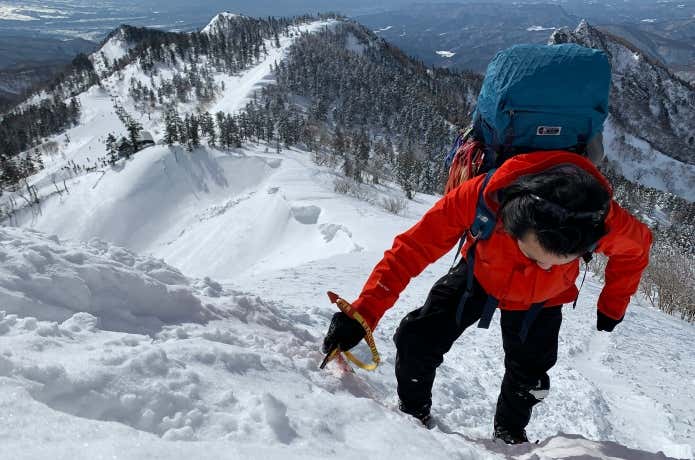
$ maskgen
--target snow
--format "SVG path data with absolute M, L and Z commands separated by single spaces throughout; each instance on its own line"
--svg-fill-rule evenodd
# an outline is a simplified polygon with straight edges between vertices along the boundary
M 2 251 L 3 265 L 0 269 L 0 304 L 6 313 L 16 314 L 54 321 L 65 321 L 76 316 L 98 317 L 100 328 L 110 330 L 141 331 L 156 327 L 165 322 L 206 317 L 200 300 L 192 294 L 185 277 L 178 271 L 155 259 L 140 257 L 127 250 L 96 239 L 80 245 L 65 245 L 57 238 L 5 227 L 0 229 L 0 243 L 10 251 Z
M 449 51 L 436 51 L 435 53 L 440 56 L 445 58 L 449 58 L 453 57 L 456 53 Z
M 144 179 L 138 162 L 163 165 L 166 148 L 152 159 L 136 156 L 119 170 L 109 170 L 94 191 L 89 180 L 71 184 L 71 196 L 45 201 L 42 213 L 47 219 L 22 221 L 19 228 L 3 227 L 1 234 L 0 304 L 6 311 L 0 320 L 0 413 L 13 415 L 0 421 L 14 458 L 41 458 L 49 449 L 59 454 L 51 458 L 94 458 L 82 445 L 124 458 L 187 458 L 198 445 L 197 458 L 225 458 L 224 446 L 240 458 L 423 458 L 528 458 L 548 459 L 570 454 L 590 458 L 664 458 L 647 453 L 661 451 L 674 458 L 693 458 L 695 386 L 682 384 L 695 381 L 692 326 L 634 302 L 624 322 L 611 335 L 594 331 L 594 308 L 601 282 L 587 280 L 577 309 L 565 311 L 558 364 L 551 372 L 552 394 L 537 411 L 529 429 L 531 436 L 547 440 L 532 449 L 497 446 L 486 441 L 503 368 L 498 319 L 489 331 L 473 329 L 465 333 L 445 359 L 435 386 L 434 415 L 461 436 L 425 430 L 395 410 L 394 347 L 390 339 L 402 315 L 422 302 L 431 284 L 447 270 L 451 254 L 425 271 L 404 292 L 395 311 L 388 312 L 375 334 L 384 362 L 375 373 L 344 374 L 331 364 L 326 372 L 318 371 L 320 341 L 334 309 L 324 296 L 332 288 L 353 299 L 369 271 L 395 234 L 412 225 L 437 197 L 418 195 L 405 216 L 394 216 L 370 204 L 333 193 L 331 172 L 311 164 L 309 153 L 295 151 L 270 154 L 250 145 L 237 152 L 175 152 L 192 158 L 200 156 L 227 181 L 226 194 L 216 192 L 220 185 L 189 161 L 165 162 L 171 182 L 156 182 L 154 173 Z M 187 221 L 166 220 L 193 235 L 188 240 L 163 247 L 130 237 L 146 253 L 159 253 L 161 260 L 97 239 L 86 240 L 88 230 L 110 213 L 140 209 L 126 218 L 131 222 L 161 221 L 174 213 L 153 214 L 151 203 L 162 199 L 142 186 L 170 191 L 173 203 L 185 203 L 175 196 L 189 193 L 199 206 L 175 205 L 192 213 Z M 80 227 L 80 243 L 33 230 L 70 212 L 71 201 L 89 203 L 88 195 L 106 196 L 117 190 L 116 181 L 139 195 L 117 209 L 102 198 L 104 211 L 86 205 L 83 213 L 93 217 L 55 228 Z M 182 179 L 187 170 L 200 182 L 193 188 Z M 233 265 L 244 250 L 248 269 Z M 390 186 L 379 186 L 374 194 L 396 193 Z M 252 244 L 260 234 L 266 247 Z M 244 219 L 255 223 L 242 231 Z M 113 315 L 123 320 L 113 327 Z M 256 167 L 256 180 L 247 179 Z
M 695 201 L 695 166 L 678 161 L 662 153 L 645 141 L 629 134 L 624 134 L 624 144 L 628 146 L 627 150 L 619 140 L 615 127 L 610 116 L 605 124 L 604 135 L 604 143 L 607 158 L 612 161 L 618 172 L 628 179 L 656 189 L 673 193 L 691 201 Z
M 692 352 L 695 336 L 692 326 L 646 306 L 639 296 L 634 299 L 623 323 L 611 334 L 595 331 L 595 307 L 602 281 L 588 277 L 576 310 L 565 308 L 558 363 L 551 373 L 551 395 L 536 409 L 528 433 L 539 445 L 503 446 L 488 440 L 503 366 L 498 314 L 489 331 L 471 328 L 448 353 L 435 382 L 433 414 L 447 429 L 426 430 L 396 410 L 393 333 L 404 313 L 422 304 L 431 285 L 447 270 L 454 256 L 450 253 L 414 279 L 374 333 L 384 363 L 374 372 L 346 373 L 333 363 L 319 371 L 321 341 L 334 310 L 324 293 L 333 289 L 354 300 L 371 269 L 397 234 L 413 225 L 438 197 L 418 194 L 402 215 L 394 216 L 373 203 L 402 194 L 394 184 L 367 187 L 374 200 L 363 201 L 334 193 L 335 172 L 312 163 L 310 153 L 292 149 L 275 154 L 272 146 L 248 144 L 231 152 L 202 147 L 192 152 L 157 145 L 99 171 L 64 176 L 69 193 L 57 193 L 51 179 L 68 159 L 79 163 L 103 154 L 104 134 L 122 128 L 112 109 L 114 99 L 128 108 L 127 83 L 138 69 L 127 67 L 121 82 L 116 75 L 80 96 L 84 114 L 80 125 L 53 139 L 60 147 L 44 171 L 29 179 L 43 198 L 40 207 L 26 208 L 0 228 L 0 420 L 4 454 L 13 459 L 190 459 L 249 458 L 518 459 L 592 458 L 621 459 L 693 458 L 695 441 L 695 369 Z M 281 50 L 234 78 L 244 87 L 215 102 L 220 108 L 239 108 L 255 86 L 269 79 L 268 61 L 283 56 L 292 39 L 285 37 Z M 140 120 L 157 138 L 161 138 L 161 113 Z M 355 352 L 369 356 L 363 343 Z

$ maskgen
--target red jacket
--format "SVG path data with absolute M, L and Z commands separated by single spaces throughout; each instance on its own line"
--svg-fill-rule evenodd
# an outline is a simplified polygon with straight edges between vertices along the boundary
M 352 305 L 374 328 L 387 309 L 392 307 L 411 279 L 419 274 L 429 265 L 451 250 L 474 220 L 476 205 L 485 175 L 481 175 L 464 183 L 444 196 L 410 229 L 396 237 L 392 246 L 373 270 L 357 300 Z M 476 278 L 485 291 L 500 300 L 499 308 L 509 310 L 527 310 L 532 303 L 544 301 L 547 306 L 557 305 L 574 301 L 579 293 L 574 283 L 579 273 L 579 260 L 553 267 L 547 272 L 522 254 L 515 239 L 506 233 L 499 220 L 491 238 L 477 243 L 474 273 Z M 609 256 L 605 272 L 605 285 L 598 300 L 598 309 L 609 317 L 617 320 L 623 317 L 631 296 L 636 292 L 642 272 L 647 266 L 652 237 L 649 229 L 612 200 L 606 220 L 608 232 L 599 242 L 595 251 Z M 511 184 L 521 176 L 539 172 L 561 164 L 574 164 L 591 173 L 612 193 L 610 185 L 607 180 L 590 161 L 576 154 L 562 151 L 554 151 L 541 154 L 518 155 L 504 162 L 491 178 L 484 192 L 484 197 L 491 210 L 498 211 L 496 192 Z M 461 249 L 465 257 L 468 244 Z

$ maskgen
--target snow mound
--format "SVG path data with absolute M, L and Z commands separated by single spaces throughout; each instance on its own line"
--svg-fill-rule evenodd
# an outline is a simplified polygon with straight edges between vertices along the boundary
M 146 331 L 157 330 L 164 324 L 183 322 L 200 322 L 206 320 L 207 315 L 200 301 L 194 294 L 188 279 L 177 270 L 156 259 L 139 256 L 123 248 L 95 239 L 79 245 L 62 242 L 55 236 L 47 236 L 36 231 L 3 227 L 0 232 L 0 306 L 8 313 L 52 321 L 65 321 L 72 318 L 68 325 L 88 329 L 94 325 L 92 320 L 72 316 L 83 311 L 94 316 L 102 329 L 128 331 Z

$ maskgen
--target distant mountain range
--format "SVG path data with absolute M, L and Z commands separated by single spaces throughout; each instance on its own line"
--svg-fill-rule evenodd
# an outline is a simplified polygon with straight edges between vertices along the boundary
M 467 69 L 482 73 L 496 52 L 517 43 L 545 43 L 551 31 L 558 27 L 576 25 L 579 20 L 568 14 L 560 5 L 539 5 L 487 3 L 465 4 L 418 4 L 406 9 L 356 17 L 357 21 L 372 29 L 380 36 L 427 64 L 451 68 Z
M 387 11 L 357 16 L 356 20 L 370 28 L 381 36 L 427 64 L 483 72 L 487 64 L 497 51 L 517 43 L 545 43 L 549 33 L 558 28 L 575 25 L 583 18 L 595 26 L 631 41 L 651 57 L 660 61 L 687 79 L 692 79 L 695 71 L 695 43 L 692 39 L 695 34 L 695 4 L 691 2 L 649 2 L 609 3 L 567 0 L 563 2 L 533 3 L 515 2 L 421 3 Z
M 682 0 L 633 0 L 629 2 L 597 2 L 592 0 L 532 1 L 497 0 L 490 2 L 461 0 L 444 3 L 413 3 L 409 0 L 385 0 L 376 5 L 365 0 L 289 0 L 280 4 L 272 0 L 208 0 L 196 2 L 153 0 L 144 5 L 136 0 L 95 4 L 80 0 L 67 3 L 59 0 L 45 0 L 38 6 L 16 2 L 0 6 L 0 51 L 4 44 L 14 49 L 14 43 L 4 38 L 10 36 L 81 38 L 96 42 L 101 40 L 112 30 L 121 24 L 150 27 L 168 31 L 192 31 L 201 29 L 216 12 L 226 10 L 251 16 L 289 16 L 309 13 L 335 11 L 357 20 L 406 52 L 428 64 L 482 72 L 496 51 L 517 43 L 544 43 L 550 31 L 563 26 L 574 26 L 583 18 L 599 28 L 631 41 L 651 57 L 659 60 L 687 80 L 695 79 L 695 2 Z M 30 60 L 45 60 L 40 51 L 23 49 L 24 56 Z M 4 66 L 0 52 L 0 69 Z

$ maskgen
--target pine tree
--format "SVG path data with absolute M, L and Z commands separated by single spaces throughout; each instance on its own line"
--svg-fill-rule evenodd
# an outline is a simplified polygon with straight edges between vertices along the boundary
M 218 111 L 215 115 L 217 126 L 219 133 L 219 142 L 222 147 L 226 148 L 230 147 L 229 141 L 228 124 L 226 123 L 226 119 L 225 115 L 222 111 Z
M 207 138 L 209 146 L 214 147 L 216 143 L 216 139 L 215 124 L 213 119 L 210 113 L 206 111 L 202 114 L 200 123 L 201 131 Z
M 109 133 L 105 141 L 107 157 L 110 164 L 114 164 L 118 159 L 118 153 L 117 140 L 113 133 Z
M 333 151 L 336 156 L 343 157 L 345 156 L 346 144 L 345 138 L 341 129 L 337 127 L 334 135 L 332 144 L 331 146 Z
M 129 136 L 128 139 L 130 146 L 128 158 L 130 154 L 134 154 L 138 149 L 138 141 L 140 134 L 142 130 L 142 125 L 138 122 L 131 118 L 128 122 L 126 126 L 127 131 Z
M 369 139 L 363 130 L 357 137 L 354 145 L 355 153 L 355 163 L 356 165 L 354 173 L 354 177 L 358 182 L 362 182 L 362 172 L 367 166 L 369 159 L 370 148 Z
M 179 140 L 179 132 L 180 118 L 175 108 L 170 108 L 165 114 L 165 135 L 164 140 L 167 145 L 171 146 Z
M 0 182 L 9 185 L 13 184 L 19 180 L 20 176 L 19 171 L 15 165 L 13 160 L 4 156 L 5 155 L 0 155 Z
M 412 199 L 414 190 L 416 189 L 417 183 L 416 159 L 411 149 L 406 149 L 405 151 L 401 151 L 398 156 L 396 175 L 398 184 L 399 184 L 405 193 L 408 199 Z
M 196 148 L 200 145 L 200 135 L 199 130 L 200 124 L 198 119 L 195 115 L 191 115 L 186 117 L 187 145 L 187 149 L 191 151 Z

